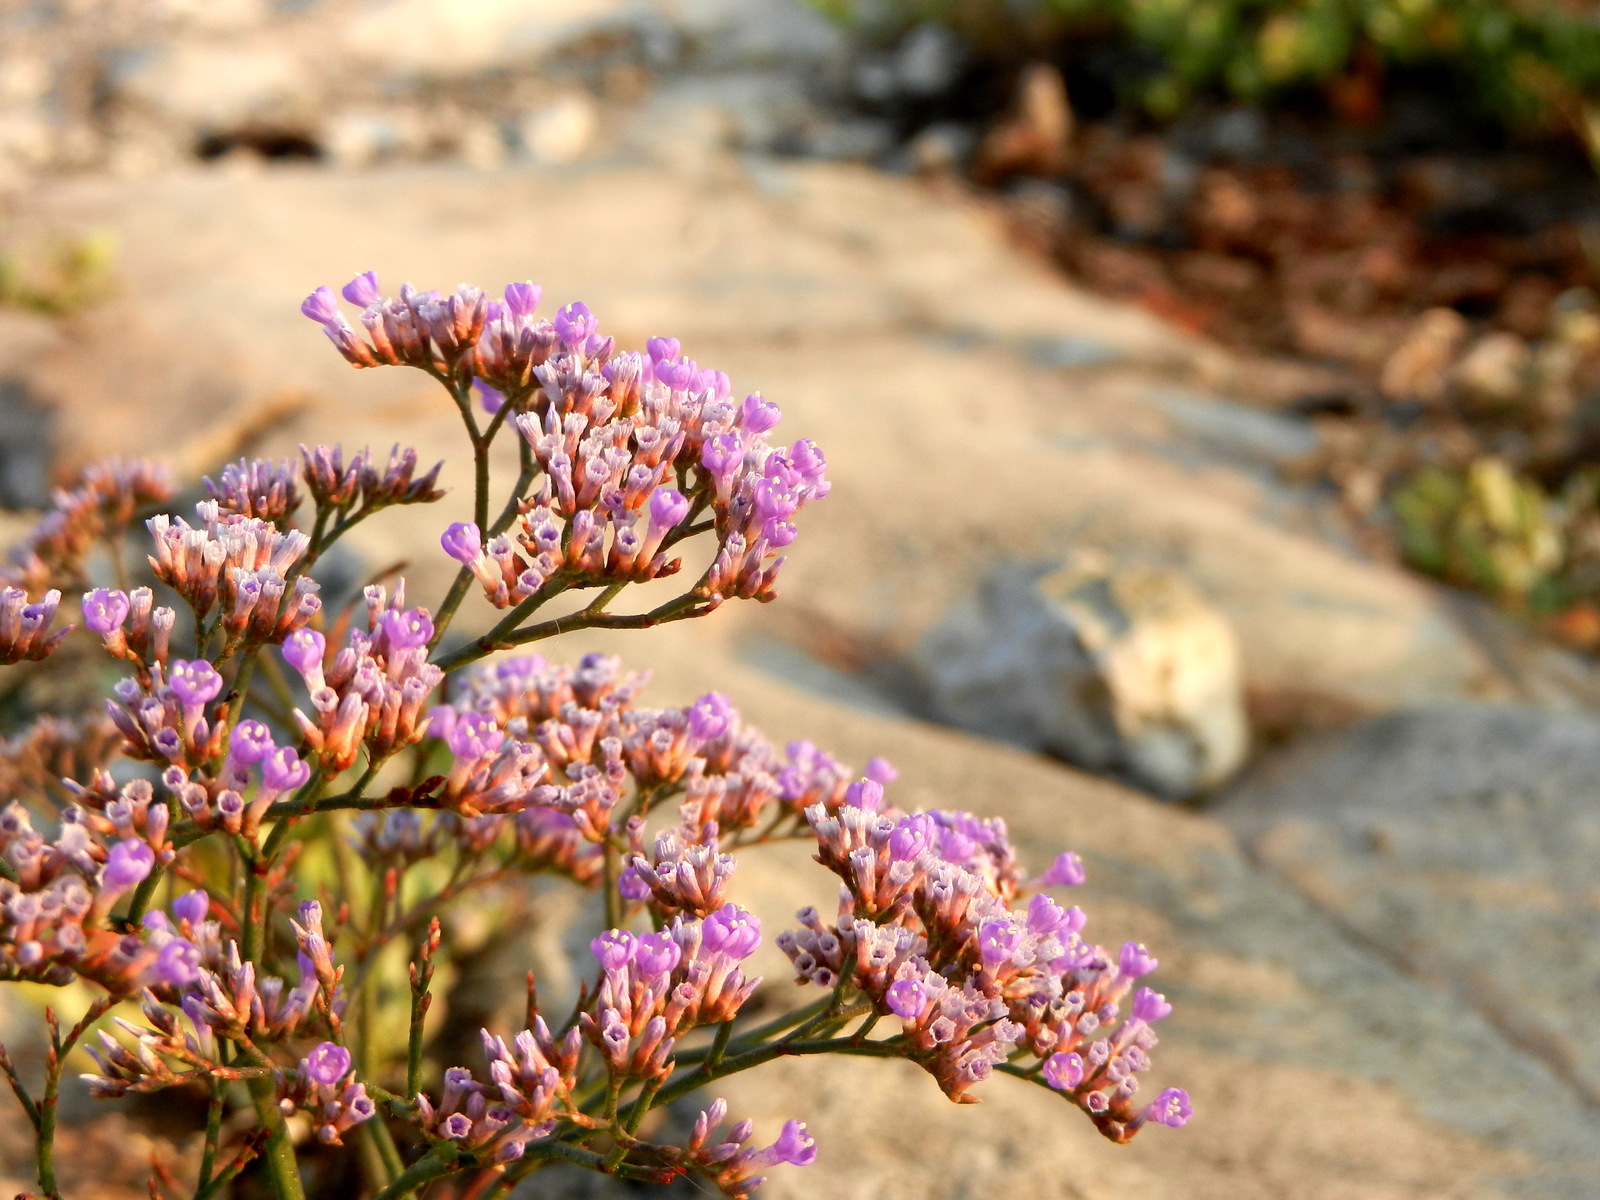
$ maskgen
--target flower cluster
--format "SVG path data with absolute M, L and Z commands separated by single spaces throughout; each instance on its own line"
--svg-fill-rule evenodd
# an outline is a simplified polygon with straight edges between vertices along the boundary
M 367 1093 L 365 1084 L 355 1079 L 351 1056 L 346 1047 L 327 1041 L 320 1043 L 302 1058 L 298 1075 L 298 1086 L 285 1098 L 287 1102 L 306 1110 L 312 1117 L 318 1140 L 325 1144 L 342 1145 L 342 1135 L 351 1128 L 376 1116 L 376 1106 Z
M 777 447 L 768 438 L 782 414 L 757 393 L 735 401 L 727 376 L 683 356 L 677 339 L 651 338 L 646 353 L 618 352 L 585 304 L 571 303 L 548 320 L 535 316 L 542 290 L 528 283 L 509 285 L 500 301 L 464 285 L 448 296 L 403 286 L 398 299 L 384 298 L 370 271 L 345 285 L 343 298 L 360 307 L 364 337 L 347 321 L 331 288 L 320 288 L 301 306 L 355 366 L 409 365 L 476 386 L 485 408 L 511 424 L 523 438 L 542 479 L 508 529 L 487 531 L 470 521 L 452 525 L 441 538 L 445 551 L 475 575 L 491 603 L 504 609 L 571 587 L 646 580 L 674 573 L 682 565 L 671 549 L 686 536 L 713 530 L 718 544 L 711 565 L 693 591 L 704 612 L 730 597 L 772 599 L 783 549 L 795 539 L 794 514 L 828 491 L 823 453 L 808 439 Z
M 141 586 L 128 593 L 116 589 L 96 588 L 84 594 L 81 603 L 85 627 L 100 637 L 103 648 L 113 657 L 134 663 L 142 683 L 148 684 L 151 678 L 148 668 L 153 665 L 165 666 L 169 657 L 171 637 L 177 621 L 176 609 L 155 605 L 153 589 Z
M 584 1036 L 601 1051 L 608 1071 L 617 1079 L 661 1079 L 670 1073 L 674 1039 L 694 1026 L 731 1021 L 759 983 L 759 977 L 746 978 L 739 966 L 760 943 L 760 921 L 752 914 L 729 903 L 703 919 L 678 917 L 662 932 L 637 936 L 623 929 L 608 930 L 593 941 L 591 948 L 604 973 L 591 1009 L 579 1016 Z
M 297 708 L 293 716 L 318 765 L 333 775 L 352 766 L 364 746 L 371 762 L 379 762 L 427 734 L 427 700 L 443 679 L 443 672 L 428 661 L 428 648 L 435 629 L 426 608 L 405 608 L 403 586 L 391 598 L 380 585 L 366 589 L 368 629 L 350 629 L 344 646 L 327 662 L 327 638 L 312 630 L 301 630 L 284 641 L 283 660 L 301 676 L 309 692 L 314 717 Z
M 219 707 L 212 707 L 224 691 L 224 678 L 209 661 L 198 659 L 153 664 L 144 680 L 134 677 L 124 678 L 112 689 L 115 699 L 107 702 L 107 713 L 125 739 L 124 751 L 132 758 L 192 769 L 220 755 L 228 731 Z
M 259 1181 L 281 1200 L 304 1196 L 307 1181 L 368 1194 L 502 1194 L 555 1158 L 625 1180 L 664 1183 L 689 1174 L 743 1200 L 773 1167 L 811 1164 L 818 1150 L 802 1121 L 788 1121 L 769 1145 L 715 1100 L 680 1144 L 658 1144 L 651 1110 L 775 1057 L 839 1052 L 916 1061 L 959 1103 L 997 1071 L 1063 1094 L 1119 1142 L 1148 1124 L 1184 1125 L 1192 1106 L 1177 1088 L 1139 1102 L 1167 999 L 1140 983 L 1157 963 L 1136 941 L 1114 954 L 1084 938 L 1085 915 L 1040 890 L 1082 882 L 1084 864 L 1069 852 L 1029 881 L 1000 822 L 957 811 L 900 812 L 886 796 L 895 768 L 872 758 L 861 776 L 809 742 L 771 743 L 718 691 L 678 706 L 646 707 L 643 676 L 598 653 L 569 664 L 493 654 L 573 628 L 640 628 L 709 612 L 731 597 L 770 599 L 797 511 L 828 492 L 823 456 L 810 441 L 775 442 L 778 409 L 656 337 L 639 353 L 620 352 L 582 303 L 539 318 L 539 288 L 517 283 L 496 300 L 471 287 L 385 298 L 369 273 L 343 289 L 362 316 L 352 325 L 328 288 L 303 305 L 352 363 L 416 366 L 448 388 L 474 454 L 471 513 L 442 539 L 462 569 L 435 608 L 408 605 L 403 579 L 327 608 L 312 571 L 352 525 L 385 507 L 438 500 L 438 467 L 419 473 L 417 452 L 302 447 L 299 460 L 239 459 L 209 477 L 192 521 L 148 508 L 173 494 L 163 471 L 138 462 L 92 468 L 55 506 L 0 579 L 0 665 L 47 656 L 70 631 L 51 631 L 64 584 L 79 590 L 84 626 L 124 674 L 97 720 L 44 718 L 0 749 L 0 979 L 92 987 L 99 997 L 69 1032 L 53 1022 L 45 1091 L 36 1099 L 0 1048 L 0 1068 L 39 1136 L 38 1194 L 56 1196 L 48 1119 L 70 1050 L 95 1033 L 90 1092 L 107 1097 L 181 1086 L 211 1097 L 195 1197 L 217 1196 L 257 1155 Z M 460 1066 L 453 1035 L 482 983 L 464 939 L 485 935 L 484 956 L 509 939 L 491 917 L 550 894 L 519 882 L 540 873 L 595 889 L 599 921 L 569 1014 L 541 1010 L 532 973 L 520 1033 L 482 1033 L 483 1065 Z M 761 920 L 740 902 L 739 851 L 775 839 L 806 841 L 843 886 L 831 922 L 809 907 L 778 940 L 800 981 L 826 991 L 808 1007 L 753 1015 Z M 686 591 L 645 613 L 608 610 L 627 585 L 680 573 L 696 536 L 708 539 Z M 463 638 L 451 625 L 476 583 L 501 614 L 487 632 Z M 130 579 L 116 543 L 137 518 L 151 534 L 150 575 Z M 501 505 L 490 503 L 499 432 L 517 441 L 518 477 Z M 322 1166 L 360 1127 L 362 1181 Z M 10 693 L 21 710 L 58 706 L 27 670 Z M 580 588 L 599 594 L 555 619 L 533 619 L 541 604 Z M 296 1142 L 324 1146 L 311 1179 L 298 1178 Z M 452 986 L 432 991 L 438 957 Z
M 530 1141 L 549 1135 L 559 1115 L 571 1113 L 582 1040 L 576 1027 L 557 1041 L 542 1018 L 535 1017 L 532 1028 L 516 1034 L 510 1046 L 484 1029 L 481 1033 L 490 1081 L 480 1083 L 467 1068 L 451 1067 L 444 1072 L 443 1089 L 437 1102 L 422 1094 L 416 1098 L 423 1129 L 434 1138 L 473 1152 L 489 1163 L 503 1164 L 521 1157 Z
M 297 530 L 283 531 L 272 520 L 226 511 L 216 498 L 197 504 L 198 527 L 162 513 L 149 521 L 155 551 L 148 561 L 156 576 L 186 600 L 198 620 L 203 620 L 215 606 L 220 608 L 219 627 L 226 632 L 226 649 L 231 651 L 242 643 L 257 645 L 281 642 L 288 634 L 305 626 L 320 611 L 319 586 L 309 575 L 296 574 L 295 567 L 310 546 L 309 536 Z
M 36 597 L 50 587 L 65 588 L 82 583 L 87 559 L 96 544 L 121 535 L 141 511 L 170 500 L 175 492 L 167 466 L 140 459 L 112 458 L 85 467 L 73 488 L 56 490 L 50 508 L 27 537 L 10 552 L 11 566 L 3 572 L 6 582 L 20 586 Z
M 1158 965 L 1141 944 L 1129 942 L 1116 956 L 1081 938 L 1086 916 L 1040 892 L 1021 909 L 1015 903 L 1021 879 L 1002 824 L 959 813 L 900 814 L 886 806 L 883 788 L 870 778 L 850 787 L 845 804 L 831 812 L 819 805 L 805 811 L 818 843 L 817 860 L 843 879 L 838 919 L 826 926 L 814 909 L 801 910 L 801 929 L 779 937 L 801 980 L 833 987 L 843 978 L 862 990 L 883 1014 L 897 1016 L 916 1057 L 952 1099 L 966 1103 L 970 1087 L 987 1078 L 998 1064 L 1031 1054 L 1048 1085 L 1067 1094 L 1113 1140 L 1124 1141 L 1148 1121 L 1181 1126 L 1188 1117 L 1187 1095 L 1172 1089 L 1141 1108 L 1133 1100 L 1157 1038 L 1151 1026 L 1171 1011 L 1163 997 L 1145 987 L 1133 994 L 1128 1017 L 1119 1020 L 1120 1008 L 1136 981 Z M 1047 884 L 1082 882 L 1081 863 L 1071 853 L 1062 855 L 1040 881 Z
M 107 920 L 114 906 L 159 867 L 171 862 L 175 852 L 167 839 L 168 809 L 153 802 L 149 785 L 129 784 L 120 798 L 96 812 L 75 805 L 64 809 L 55 839 L 49 842 L 34 827 L 26 808 L 13 800 L 0 811 L 0 856 L 6 871 L 0 878 L 0 979 L 28 979 L 61 985 L 77 975 L 92 979 L 114 993 L 125 994 L 156 982 L 168 982 L 179 961 L 161 938 L 116 933 Z
M 793 1120 L 786 1122 L 778 1139 L 770 1145 L 759 1149 L 745 1147 L 755 1130 L 749 1120 L 739 1122 L 724 1133 L 718 1132 L 727 1118 L 727 1103 L 719 1098 L 698 1116 L 681 1159 L 715 1183 L 724 1194 L 734 1200 L 744 1200 L 765 1182 L 765 1177 L 755 1173 L 780 1164 L 808 1166 L 816 1159 L 816 1144 L 804 1122 Z
M 451 703 L 432 709 L 426 731 L 444 741 L 452 760 L 438 793 L 438 803 L 463 818 L 460 836 L 481 844 L 509 820 L 529 861 L 589 882 L 596 876 L 598 847 L 626 831 L 614 815 L 630 791 L 637 799 L 635 819 L 669 796 L 679 796 L 680 825 L 657 840 L 653 855 L 636 843 L 620 882 L 629 901 L 651 903 L 664 919 L 680 912 L 703 916 L 718 907 L 731 862 L 718 848 L 719 838 L 771 825 L 773 829 L 797 827 L 807 804 L 842 804 L 850 773 L 808 742 L 791 743 L 783 755 L 758 732 L 743 725 L 736 710 L 716 692 L 680 709 L 634 708 L 646 675 L 622 676 L 619 658 L 588 655 L 575 666 L 549 664 L 542 656 L 528 655 L 487 664 L 467 674 Z
M 302 445 L 301 452 L 305 485 L 320 513 L 338 514 L 348 521 L 351 514 L 367 515 L 389 506 L 433 502 L 446 494 L 436 484 L 443 463 L 437 463 L 421 476 L 417 475 L 418 456 L 415 449 L 393 446 L 386 463 L 380 463 L 369 448 L 364 448 L 345 461 L 341 447 L 320 445 L 312 449 Z
M 71 626 L 53 632 L 49 630 L 61 598 L 60 591 L 50 589 L 38 603 L 30 603 L 25 588 L 7 586 L 0 590 L 0 663 L 12 664 L 25 660 L 39 661 L 52 653 L 71 630 Z

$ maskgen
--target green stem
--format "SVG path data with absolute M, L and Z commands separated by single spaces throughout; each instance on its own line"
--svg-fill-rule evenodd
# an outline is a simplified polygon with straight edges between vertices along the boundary
M 225 1098 L 224 1088 L 214 1080 L 209 1083 L 209 1098 L 204 1145 L 196 1187 L 197 1193 L 204 1193 L 212 1181 L 219 1146 Z
M 720 1025 L 703 1067 L 706 1072 L 714 1072 L 721 1061 L 727 1048 L 734 1022 L 730 1019 Z
M 603 894 L 605 917 L 609 929 L 619 928 L 622 923 L 622 908 L 620 892 L 618 887 L 619 871 L 618 854 L 609 833 L 603 845 Z
M 752 1068 L 781 1057 L 807 1056 L 832 1053 L 881 1058 L 904 1058 L 905 1050 L 900 1040 L 857 1043 L 847 1037 L 778 1042 L 724 1058 L 715 1070 L 708 1071 L 703 1068 L 686 1072 L 658 1092 L 655 1103 L 667 1104 L 715 1080 Z
M 374 1198 L 374 1200 L 401 1200 L 423 1185 L 444 1177 L 458 1169 L 452 1152 L 451 1157 L 446 1158 L 437 1153 L 431 1153 L 407 1168 Z
M 815 1018 L 826 1015 L 834 1002 L 831 995 L 806 1006 L 792 1011 L 742 1034 L 732 1044 L 736 1051 L 759 1044 L 772 1035 L 799 1026 L 803 1026 Z M 711 1051 L 709 1047 L 700 1050 L 692 1049 L 676 1053 L 673 1060 L 680 1065 L 690 1065 L 704 1061 Z
M 137 886 L 133 894 L 126 920 L 130 927 L 137 927 L 148 910 L 155 893 L 164 877 L 164 867 L 154 867 L 150 872 Z
M 436 665 L 448 672 L 476 661 L 495 651 L 587 628 L 622 629 L 643 629 L 699 615 L 707 611 L 705 598 L 692 591 L 645 613 L 624 615 L 598 611 L 593 603 L 576 613 L 557 618 L 510 633 L 491 644 L 485 636 L 436 661 Z
M 244 872 L 244 892 L 242 901 L 240 949 L 244 962 L 259 963 L 264 940 L 264 894 L 267 871 L 265 860 L 248 839 L 236 834 L 235 841 Z
M 293 1143 L 277 1101 L 277 1085 L 272 1075 L 248 1079 L 248 1088 L 261 1125 L 268 1133 L 264 1156 L 275 1200 L 305 1200 Z
M 456 576 L 434 615 L 434 634 L 429 646 L 430 651 L 438 646 L 452 621 L 457 610 L 467 594 L 474 577 L 465 566 L 458 570 Z
M 254 673 L 260 653 L 259 647 L 244 658 L 239 667 L 233 685 L 234 694 L 230 704 L 227 720 L 230 733 L 242 714 L 247 697 L 250 681 Z
M 384 1184 L 389 1184 L 401 1176 L 404 1170 L 404 1163 L 393 1137 L 381 1113 L 364 1123 L 359 1127 L 375 1148 L 384 1172 Z
M 665 1079 L 658 1078 L 648 1081 L 631 1107 L 623 1127 L 630 1136 L 634 1135 L 653 1104 L 655 1098 Z

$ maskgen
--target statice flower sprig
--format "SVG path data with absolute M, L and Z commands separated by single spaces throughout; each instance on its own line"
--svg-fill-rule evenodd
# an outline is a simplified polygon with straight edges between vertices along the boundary
M 0 744 L 0 778 L 16 796 L 0 808 L 0 982 L 86 986 L 97 998 L 65 1033 L 52 1013 L 43 1085 L 29 1083 L 0 1048 L 0 1067 L 35 1133 L 39 1192 L 57 1197 L 54 1108 L 76 1047 L 93 1096 L 189 1089 L 207 1099 L 202 1156 L 190 1195 L 206 1200 L 248 1168 L 280 1200 L 359 1179 L 360 1195 L 397 1200 L 442 1179 L 472 1198 L 498 1197 L 553 1161 L 652 1184 L 690 1176 L 736 1199 L 820 1153 L 800 1114 L 764 1132 L 714 1098 L 683 1137 L 666 1137 L 651 1112 L 776 1058 L 836 1054 L 910 1060 L 956 1102 L 972 1102 L 996 1075 L 1013 1075 L 1073 1104 L 1119 1143 L 1149 1124 L 1183 1126 L 1193 1107 L 1181 1089 L 1141 1090 L 1169 1001 L 1144 983 L 1158 963 L 1141 943 L 1109 949 L 1085 938 L 1086 916 L 1051 892 L 1083 882 L 1083 861 L 1066 852 L 1030 879 L 1001 822 L 953 809 L 906 813 L 893 804 L 894 767 L 877 758 L 857 772 L 806 740 L 773 744 L 715 689 L 677 707 L 646 704 L 647 677 L 598 652 L 572 662 L 500 651 L 580 628 L 639 628 L 708 614 L 733 597 L 770 601 L 801 510 L 828 493 L 824 456 L 808 438 L 780 439 L 778 406 L 689 358 L 671 337 L 620 350 L 579 301 L 540 318 L 538 286 L 383 293 L 369 272 L 341 290 L 319 288 L 302 307 L 354 365 L 415 367 L 441 382 L 461 417 L 474 468 L 470 506 L 433 525 L 457 575 L 445 595 L 426 605 L 389 577 L 343 603 L 315 578 L 322 556 L 360 521 L 446 497 L 415 451 L 301 447 L 299 459 L 242 458 L 204 480 L 204 499 L 178 513 L 165 469 L 134 460 L 91 467 L 15 553 L 0 596 L 0 664 L 42 660 L 74 639 L 118 678 L 97 713 L 43 717 Z M 461 977 L 472 925 L 526 899 L 532 876 L 590 893 L 597 932 L 572 968 L 581 981 L 575 1004 L 543 1005 L 531 973 L 520 1027 L 482 1029 L 474 1053 L 447 1056 L 458 991 L 434 992 L 436 967 Z M 806 844 L 839 896 L 831 918 L 813 905 L 775 937 L 802 991 L 791 1006 L 750 967 L 770 928 L 745 904 L 739 852 L 778 839 Z M 625 605 L 628 586 L 674 577 L 683 590 L 645 610 Z M 497 489 L 488 451 L 502 432 L 515 440 L 517 473 Z M 487 603 L 473 635 L 446 637 L 472 591 Z M 352 1173 L 300 1168 L 313 1143 L 320 1157 L 349 1152 Z M 35 678 L 72 654 L 23 673 L 13 693 L 25 707 Z M 83 627 L 53 624 L 68 589 Z M 182 1194 L 169 1170 L 155 1189 Z

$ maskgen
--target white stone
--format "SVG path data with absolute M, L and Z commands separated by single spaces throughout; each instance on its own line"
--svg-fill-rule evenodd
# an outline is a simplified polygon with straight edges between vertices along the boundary
M 1159 570 L 1108 570 L 1085 561 L 1057 569 L 1006 567 L 989 579 L 974 600 L 929 634 L 917 656 L 928 682 L 933 712 L 953 724 L 1009 742 L 1054 752 L 1088 769 L 1122 772 L 1162 795 L 1182 796 L 1223 783 L 1243 762 L 1248 746 L 1238 643 L 1230 624 L 1180 575 Z
M 600 128 L 600 115 L 595 100 L 585 93 L 573 92 L 562 96 L 547 106 L 531 114 L 520 123 L 519 131 L 524 149 L 533 161 L 542 165 L 568 165 L 582 158 L 592 146 Z

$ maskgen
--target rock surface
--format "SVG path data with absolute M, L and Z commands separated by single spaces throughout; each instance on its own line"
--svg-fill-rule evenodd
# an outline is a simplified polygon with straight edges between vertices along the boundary
M 1218 810 L 1257 861 L 1277 871 L 1345 929 L 1404 969 L 1453 991 L 1581 1094 L 1592 1118 L 1600 1111 L 1600 940 L 1595 934 L 1600 910 L 1600 721 L 1586 714 L 1554 714 L 1523 707 L 1457 706 L 1389 715 L 1298 749 L 1243 782 Z

